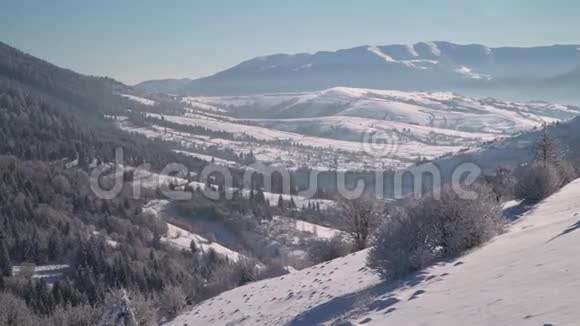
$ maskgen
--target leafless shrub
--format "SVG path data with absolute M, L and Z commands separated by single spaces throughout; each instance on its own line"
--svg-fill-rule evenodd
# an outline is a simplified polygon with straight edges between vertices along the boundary
M 561 183 L 560 187 L 562 187 L 577 178 L 578 174 L 575 167 L 574 166 L 569 160 L 563 160 L 559 162 L 558 162 L 556 166 L 560 174 L 561 179 Z
M 161 312 L 168 317 L 173 318 L 179 314 L 182 311 L 186 304 L 186 297 L 182 289 L 178 287 L 170 286 L 164 289 L 160 296 L 159 301 L 161 305 Z
M 9 293 L 3 292 L 0 295 L 0 325 L 27 326 L 35 326 L 40 324 L 40 322 L 30 310 L 22 299 L 20 299 Z
M 538 202 L 546 198 L 574 179 L 577 175 L 576 171 L 572 164 L 567 160 L 557 139 L 550 134 L 547 126 L 545 123 L 533 147 L 534 162 L 520 169 L 519 177 L 515 188 L 516 197 L 530 203 Z
M 80 326 L 99 325 L 103 314 L 103 307 L 94 307 L 87 304 L 83 304 L 73 307 L 67 307 L 66 309 L 62 307 L 58 307 L 51 317 L 50 317 L 42 324 L 48 326 Z
M 452 257 L 457 256 L 488 241 L 502 230 L 504 223 L 502 215 L 502 210 L 493 193 L 489 188 L 483 185 L 474 185 L 471 190 L 477 193 L 477 199 L 461 199 L 455 192 L 450 189 L 446 189 L 442 194 L 441 199 L 437 201 L 432 199 L 426 200 L 423 207 L 425 215 L 432 214 L 432 219 L 439 234 L 435 234 L 442 252 L 445 257 Z
M 242 285 L 259 280 L 261 277 L 261 272 L 258 267 L 258 261 L 250 258 L 241 258 L 238 262 L 234 262 L 220 265 L 214 270 L 212 272 L 209 283 L 204 289 L 204 295 L 210 297 L 217 294 Z
M 329 240 L 323 239 L 319 239 L 310 241 L 308 245 L 308 258 L 312 263 L 317 264 L 335 259 L 347 255 L 349 252 L 349 244 L 341 237 L 334 237 Z
M 410 214 L 406 209 L 395 209 L 389 215 L 379 229 L 372 241 L 372 246 L 369 253 L 367 261 L 368 266 L 379 273 L 381 277 L 388 280 L 397 278 L 420 269 L 433 260 L 435 256 L 435 245 L 434 240 L 431 235 L 434 233 L 433 226 L 430 221 Z
M 368 194 L 364 194 L 356 199 L 352 199 L 338 198 L 337 205 L 339 222 L 341 226 L 353 239 L 355 252 L 366 248 L 370 237 L 379 224 L 379 219 L 383 212 L 384 206 L 385 205 Z
M 258 261 L 253 259 L 247 258 L 242 258 L 236 263 L 234 265 L 233 281 L 237 286 L 241 286 L 251 282 L 254 282 L 260 279 L 260 275 L 261 273 L 258 267 Z
M 516 180 L 513 169 L 502 167 L 498 167 L 493 174 L 484 176 L 484 178 L 487 184 L 492 190 L 495 195 L 497 201 L 501 202 L 513 199 Z
M 530 165 L 525 167 L 521 170 L 516 184 L 515 191 L 516 198 L 520 199 L 528 203 L 533 203 L 538 202 L 546 198 L 558 190 L 564 182 L 556 166 L 552 164 L 533 163 Z
M 462 199 L 450 189 L 444 189 L 440 195 L 440 199 L 426 198 L 411 207 L 392 209 L 372 241 L 372 247 L 369 253 L 367 264 L 385 279 L 393 279 L 421 269 L 436 259 L 458 256 L 463 253 L 484 243 L 500 232 L 504 225 L 500 206 L 491 190 L 485 186 L 477 185 L 471 190 L 477 192 L 477 198 L 473 200 Z
M 143 294 L 136 292 L 129 293 L 130 305 L 132 311 L 134 315 L 138 326 L 154 326 L 158 324 L 157 322 L 158 318 L 156 308 L 156 303 L 152 300 L 146 297 Z

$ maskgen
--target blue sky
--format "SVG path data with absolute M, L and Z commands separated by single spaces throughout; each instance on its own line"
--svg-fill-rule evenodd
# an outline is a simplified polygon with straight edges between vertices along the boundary
M 212 74 L 252 57 L 275 53 L 313 52 L 319 50 L 333 50 L 367 44 L 414 43 L 420 41 L 443 40 L 461 43 L 480 43 L 492 46 L 516 45 L 580 44 L 580 1 L 574 0 L 407 0 L 359 1 L 321 0 L 317 1 L 239 0 L 223 1 L 163 0 L 2 0 L 0 7 L 0 40 L 25 51 L 57 64 L 83 73 L 110 76 L 130 84 L 147 79 L 181 77 L 200 77 Z

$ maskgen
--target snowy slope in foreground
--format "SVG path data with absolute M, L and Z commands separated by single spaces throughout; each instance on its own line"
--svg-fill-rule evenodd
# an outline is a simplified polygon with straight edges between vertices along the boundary
M 203 303 L 173 321 L 170 325 L 309 325 L 329 324 L 338 319 L 350 320 L 354 325 L 537 325 L 577 325 L 580 318 L 578 294 L 580 290 L 580 260 L 576 259 L 580 243 L 580 178 L 533 209 L 512 226 L 509 232 L 497 238 L 486 246 L 454 262 L 438 264 L 406 280 L 389 284 L 384 283 L 365 268 L 366 251 L 361 252 L 320 265 L 271 280 L 266 280 L 235 289 Z

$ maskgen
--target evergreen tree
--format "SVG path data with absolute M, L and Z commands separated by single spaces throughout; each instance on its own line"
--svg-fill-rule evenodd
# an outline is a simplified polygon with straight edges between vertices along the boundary
M 3 276 L 8 277 L 12 276 L 12 266 L 9 254 L 8 249 L 4 236 L 0 231 L 0 275 Z
M 549 133 L 547 129 L 547 125 L 544 123 L 539 139 L 536 142 L 533 149 L 534 151 L 535 160 L 541 162 L 544 168 L 550 163 L 557 164 L 562 160 L 562 155 L 558 147 L 559 147 L 556 139 Z
M 264 193 L 262 189 L 259 189 L 257 193 L 254 197 L 256 203 L 260 204 L 264 204 L 266 201 Z
M 197 252 L 197 246 L 195 241 L 193 239 L 190 243 L 190 249 L 192 253 L 192 254 L 196 254 Z
M 290 208 L 292 209 L 296 209 L 297 207 L 297 206 L 295 202 L 293 197 L 291 197 L 290 202 Z

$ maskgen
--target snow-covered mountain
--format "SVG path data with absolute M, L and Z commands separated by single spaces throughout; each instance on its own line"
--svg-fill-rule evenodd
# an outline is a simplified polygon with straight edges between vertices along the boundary
M 186 83 L 147 82 L 141 85 L 151 90 L 178 92 L 193 95 L 231 95 L 297 91 L 308 91 L 339 86 L 407 90 L 453 90 L 497 87 L 499 81 L 514 80 L 541 80 L 567 73 L 580 65 L 580 45 L 556 45 L 525 48 L 511 47 L 491 48 L 480 44 L 461 45 L 448 42 L 421 42 L 411 45 L 390 45 L 382 46 L 366 45 L 344 50 L 294 54 L 278 54 L 254 58 L 208 77 L 202 78 Z
M 578 179 L 531 210 L 512 225 L 508 231 L 485 246 L 455 261 L 439 263 L 403 280 L 390 283 L 382 281 L 365 266 L 366 250 L 281 277 L 254 283 L 235 289 L 203 302 L 168 324 L 169 326 L 196 325 L 284 325 L 295 326 L 318 325 L 491 325 L 577 325 L 577 294 L 580 284 L 577 276 L 580 271 L 580 262 L 574 258 L 580 242 L 579 224 L 580 214 L 580 182 Z

